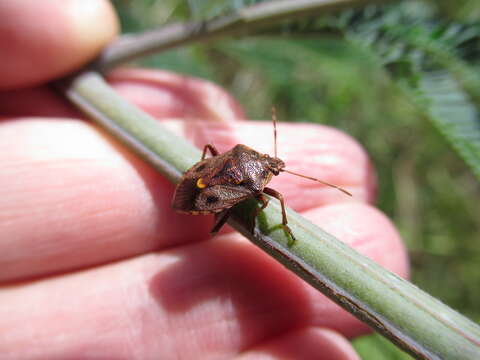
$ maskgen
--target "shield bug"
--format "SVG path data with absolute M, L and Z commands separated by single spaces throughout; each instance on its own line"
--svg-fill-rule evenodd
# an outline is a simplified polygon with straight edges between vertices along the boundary
M 215 221 L 211 233 L 216 234 L 228 219 L 231 208 L 238 203 L 249 198 L 255 198 L 261 202 L 261 206 L 256 208 L 253 214 L 253 222 L 252 233 L 254 228 L 257 215 L 268 205 L 269 200 L 266 194 L 278 199 L 281 205 L 282 217 L 282 226 L 291 238 L 289 246 L 294 243 L 295 237 L 289 227 L 285 207 L 285 202 L 282 194 L 275 190 L 266 186 L 274 175 L 279 175 L 282 171 L 298 176 L 335 188 L 351 196 L 349 192 L 342 188 L 315 178 L 292 172 L 285 169 L 285 163 L 277 157 L 276 115 L 274 108 L 272 112 L 274 135 L 274 154 L 273 158 L 267 154 L 262 154 L 242 144 L 237 145 L 221 155 L 212 144 L 205 145 L 203 151 L 201 160 L 190 168 L 183 176 L 175 191 L 172 206 L 177 212 L 199 215 L 215 214 Z M 213 157 L 206 158 L 208 150 Z

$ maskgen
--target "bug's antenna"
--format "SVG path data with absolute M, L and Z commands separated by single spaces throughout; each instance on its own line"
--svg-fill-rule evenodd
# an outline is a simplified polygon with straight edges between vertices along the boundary
M 272 106 L 272 117 L 274 132 L 274 157 L 277 158 L 277 130 L 276 125 L 277 119 L 276 114 L 276 110 L 275 106 Z
M 301 177 L 314 181 L 318 182 L 327 186 L 333 187 L 334 188 L 350 196 L 352 196 L 352 194 L 346 190 L 338 186 L 321 180 L 311 177 L 293 172 L 288 170 L 282 169 L 281 171 L 285 172 Z

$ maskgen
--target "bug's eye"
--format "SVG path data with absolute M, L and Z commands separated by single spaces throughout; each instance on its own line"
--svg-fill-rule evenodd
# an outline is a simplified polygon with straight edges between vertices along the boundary
M 218 197 L 214 196 L 209 196 L 206 198 L 206 202 L 210 204 L 217 202 L 219 200 Z

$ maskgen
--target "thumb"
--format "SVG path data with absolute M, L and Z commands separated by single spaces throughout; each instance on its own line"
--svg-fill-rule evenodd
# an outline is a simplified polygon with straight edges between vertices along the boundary
M 4 54 L 0 59 L 0 89 L 9 89 L 36 85 L 68 73 L 84 64 L 95 56 L 103 46 L 115 36 L 118 30 L 118 20 L 110 3 L 105 0 L 80 0 L 58 1 L 16 0 L 1 0 L 0 8 L 0 54 Z

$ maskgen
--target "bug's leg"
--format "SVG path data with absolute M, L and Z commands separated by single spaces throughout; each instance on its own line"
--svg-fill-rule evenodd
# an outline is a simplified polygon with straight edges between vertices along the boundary
M 209 149 L 212 156 L 216 156 L 220 153 L 218 151 L 213 144 L 206 144 L 204 147 L 202 155 L 201 160 L 204 160 L 206 156 L 207 152 Z
M 288 242 L 288 246 L 292 246 L 296 240 L 291 230 L 288 226 L 288 222 L 286 212 L 285 206 L 285 202 L 282 194 L 275 190 L 271 188 L 265 187 L 263 190 L 263 192 L 279 200 L 280 204 L 281 204 L 282 218 L 282 225 L 285 231 L 290 235 L 291 239 L 292 240 Z
M 219 213 L 215 214 L 215 220 L 214 225 L 211 230 L 210 233 L 213 237 L 219 231 L 226 222 L 228 220 L 230 213 L 230 209 L 226 209 Z
M 259 207 L 256 207 L 253 213 L 252 218 L 251 232 L 253 233 L 255 228 L 256 220 L 256 219 L 258 215 L 262 210 L 266 208 L 269 202 L 269 199 L 262 194 L 260 194 L 256 196 L 257 200 L 258 200 L 263 204 Z

